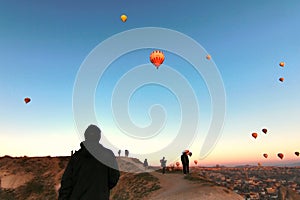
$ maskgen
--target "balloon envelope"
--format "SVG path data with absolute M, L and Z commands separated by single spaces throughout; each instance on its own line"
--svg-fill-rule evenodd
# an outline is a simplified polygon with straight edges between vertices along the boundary
M 123 22 L 126 22 L 127 18 L 127 16 L 123 14 L 124 15 L 120 15 L 122 16 L 120 17 Z
M 285 63 L 284 62 L 280 62 L 279 65 L 279 66 L 284 67 L 285 65 Z
M 208 55 L 207 54 L 206 59 L 210 60 L 212 58 L 210 57 L 212 56 Z
M 281 77 L 280 76 L 279 81 L 283 82 L 285 80 L 283 79 L 285 78 Z
M 198 161 L 196 160 L 194 160 L 194 162 L 197 166 Z
M 284 155 L 282 153 L 278 153 L 277 156 L 281 159 L 283 159 Z
M 26 104 L 30 102 L 31 100 L 31 99 L 27 97 L 25 98 L 24 99 L 24 100 Z
M 180 164 L 179 162 L 176 162 L 176 163 L 177 168 Z
M 253 136 L 256 140 L 257 137 L 257 133 L 252 133 L 252 138 Z
M 266 159 L 268 156 L 268 154 L 264 153 L 263 155 Z
M 267 133 L 267 129 L 265 128 L 261 130 L 263 131 L 262 132 L 266 134 Z
M 299 152 L 295 152 L 295 155 L 298 156 L 299 156 Z
M 165 58 L 163 52 L 158 50 L 153 51 L 150 55 L 150 60 L 152 64 L 156 66 L 157 69 L 162 63 L 163 63 Z

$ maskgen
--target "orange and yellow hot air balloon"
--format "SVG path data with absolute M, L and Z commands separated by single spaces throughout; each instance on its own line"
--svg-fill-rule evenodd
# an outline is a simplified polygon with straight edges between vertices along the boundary
M 153 65 L 156 65 L 154 66 L 158 69 L 159 66 L 164 62 L 165 58 L 163 52 L 159 50 L 157 50 L 153 51 L 150 55 L 150 60 Z
M 196 160 L 194 160 L 194 162 L 197 166 L 198 161 Z
M 128 21 L 127 20 L 127 16 L 124 14 L 120 16 L 121 20 L 124 22 Z
M 280 62 L 279 65 L 279 66 L 284 67 L 285 65 L 285 63 L 284 62 Z

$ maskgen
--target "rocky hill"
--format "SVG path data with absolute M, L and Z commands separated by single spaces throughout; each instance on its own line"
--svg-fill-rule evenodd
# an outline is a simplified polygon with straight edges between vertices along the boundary
M 163 175 L 157 171 L 144 169 L 142 164 L 139 160 L 134 158 L 118 157 L 117 159 L 119 166 L 122 171 L 118 185 L 111 191 L 111 200 L 150 199 L 177 199 L 178 196 L 181 199 L 203 199 L 212 200 L 243 199 L 242 197 L 231 191 L 225 188 L 219 187 L 208 181 L 200 178 L 195 175 L 184 177 L 180 172 L 169 172 Z M 52 200 L 57 199 L 60 182 L 62 175 L 70 157 L 14 157 L 6 156 L 0 158 L 0 178 L 1 182 L 0 195 L 0 200 Z

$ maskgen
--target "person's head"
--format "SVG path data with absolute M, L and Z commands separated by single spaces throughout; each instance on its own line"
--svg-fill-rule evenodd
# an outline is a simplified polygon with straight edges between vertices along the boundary
M 95 125 L 89 125 L 84 134 L 85 140 L 87 142 L 95 143 L 99 143 L 101 136 L 101 130 Z
M 191 157 L 192 156 L 192 152 L 190 152 L 187 154 Z
M 183 150 L 183 154 L 189 155 L 189 150 L 185 150 L 184 152 Z

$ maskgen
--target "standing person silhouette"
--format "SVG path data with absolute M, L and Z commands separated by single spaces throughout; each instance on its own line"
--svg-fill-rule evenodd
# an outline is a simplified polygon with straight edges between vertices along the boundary
M 166 165 L 167 159 L 166 161 L 164 156 L 160 161 L 162 169 L 162 174 L 165 174 L 166 169 Z
M 129 151 L 127 150 L 125 150 L 125 157 L 128 157 L 129 155 Z
M 116 186 L 120 176 L 120 174 L 116 160 L 115 156 L 112 151 L 104 147 L 99 143 L 101 136 L 101 131 L 98 127 L 94 125 L 90 125 L 86 130 L 84 134 L 86 140 L 80 143 L 81 149 L 73 154 L 62 177 L 61 184 L 59 191 L 59 200 L 77 200 L 81 199 L 88 200 L 109 200 L 110 192 L 111 189 Z M 91 151 L 93 154 L 92 156 Z
M 189 152 L 190 151 L 186 150 L 183 152 L 182 151 L 181 160 L 183 168 L 183 172 L 184 174 L 188 174 L 189 172 L 189 160 L 188 156 Z
M 147 159 L 145 159 L 143 165 L 145 168 L 146 171 L 148 168 L 148 163 Z
M 189 174 L 189 160 L 188 158 L 187 167 L 187 174 Z M 191 158 L 192 155 L 192 152 L 189 151 L 188 154 Z

